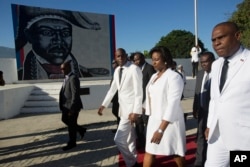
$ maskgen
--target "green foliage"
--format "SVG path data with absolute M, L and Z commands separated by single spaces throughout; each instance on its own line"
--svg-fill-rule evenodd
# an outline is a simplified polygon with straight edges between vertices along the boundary
M 172 54 L 173 58 L 190 58 L 190 51 L 191 49 L 194 45 L 195 37 L 191 32 L 183 30 L 174 30 L 165 36 L 161 37 L 160 41 L 155 45 L 158 46 L 165 46 L 169 49 Z M 204 44 L 198 39 L 198 44 L 202 50 L 203 51 L 208 50 L 204 48 Z
M 233 12 L 231 18 L 229 18 L 229 21 L 232 21 L 236 23 L 239 27 L 241 31 L 241 42 L 246 48 L 250 48 L 250 0 L 244 0 L 243 2 L 237 5 L 237 11 Z
M 148 51 L 146 50 L 144 50 L 143 53 L 146 59 L 147 58 L 151 58 Z

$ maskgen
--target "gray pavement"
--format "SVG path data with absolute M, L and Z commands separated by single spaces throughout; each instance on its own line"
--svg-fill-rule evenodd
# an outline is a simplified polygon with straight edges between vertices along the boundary
M 116 128 L 115 117 L 112 115 L 111 108 L 106 108 L 102 117 L 97 115 L 97 110 L 84 110 L 80 112 L 78 122 L 79 124 L 88 128 L 83 140 L 77 140 L 77 147 L 65 152 L 60 149 L 64 146 L 68 139 L 67 129 L 61 121 L 61 114 L 59 113 L 23 114 L 11 119 L 0 121 L 0 166 L 3 167 L 69 167 L 118 167 L 118 151 L 113 140 L 114 134 L 110 131 Z M 189 115 L 186 124 L 186 134 L 188 135 L 196 133 L 196 122 L 191 115 Z M 183 99 L 182 104 L 185 113 L 191 113 L 193 98 Z

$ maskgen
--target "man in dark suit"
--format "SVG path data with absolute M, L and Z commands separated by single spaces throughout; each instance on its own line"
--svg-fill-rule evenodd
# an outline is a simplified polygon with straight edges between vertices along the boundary
M 209 104 L 210 98 L 210 78 L 209 76 L 211 69 L 212 64 L 215 59 L 214 54 L 211 52 L 205 52 L 201 54 L 200 59 L 202 70 L 198 72 L 196 81 L 196 85 L 194 98 L 193 107 L 193 114 L 194 118 L 198 119 L 197 143 L 196 158 L 194 165 L 196 167 L 203 167 L 206 159 L 207 145 L 207 140 L 206 142 L 204 131 L 205 133 L 207 123 L 208 111 Z
M 146 95 L 145 93 L 146 87 L 152 75 L 156 72 L 153 67 L 153 66 L 149 64 L 145 61 L 145 57 L 143 53 L 139 52 L 136 52 L 132 54 L 130 58 L 131 58 L 135 65 L 139 66 L 141 68 L 143 76 L 143 81 L 142 85 L 143 89 L 143 103 L 145 100 Z M 136 124 L 136 131 L 138 139 L 138 144 L 136 145 L 140 148 L 144 148 L 145 146 L 145 135 L 148 118 L 148 116 L 143 112 L 141 117 L 138 118 Z
M 62 122 L 63 122 L 68 126 L 69 140 L 69 141 L 66 146 L 62 148 L 65 151 L 74 148 L 76 145 L 76 140 L 77 132 L 79 132 L 81 136 L 81 138 L 83 138 L 87 128 L 83 128 L 77 124 L 77 120 L 78 118 L 79 112 L 83 107 L 80 96 L 79 91 L 80 93 L 80 83 L 79 79 L 71 70 L 71 66 L 69 61 L 65 63 L 64 63 L 60 66 L 63 74 L 65 75 L 65 77 L 63 85 L 60 91 L 59 101 L 59 105 L 60 109 L 62 112 Z

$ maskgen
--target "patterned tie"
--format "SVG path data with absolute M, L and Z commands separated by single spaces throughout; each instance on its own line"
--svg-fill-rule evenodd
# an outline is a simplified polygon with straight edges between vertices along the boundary
M 121 81 L 123 68 L 120 68 L 119 75 L 119 84 Z
M 225 83 L 227 77 L 228 65 L 229 61 L 227 59 L 229 58 L 224 58 L 224 63 L 222 69 L 220 80 L 220 86 L 219 84 L 220 93 Z

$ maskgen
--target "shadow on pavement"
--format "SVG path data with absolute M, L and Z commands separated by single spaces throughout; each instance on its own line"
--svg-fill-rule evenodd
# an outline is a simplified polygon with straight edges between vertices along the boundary
M 107 121 L 109 122 L 95 123 L 90 124 L 83 126 L 87 128 L 87 132 L 85 135 L 83 140 L 77 140 L 77 147 L 70 150 L 64 152 L 61 148 L 66 145 L 68 138 L 67 128 L 63 128 L 41 132 L 11 136 L 0 138 L 0 142 L 2 140 L 6 140 L 13 139 L 17 140 L 24 137 L 30 137 L 29 142 L 21 144 L 14 144 L 7 147 L 0 147 L 0 164 L 8 166 L 17 166 L 50 167 L 54 166 L 67 167 L 71 166 L 78 167 L 87 166 L 91 167 L 100 166 L 105 166 L 101 164 L 108 158 L 111 164 L 106 163 L 108 167 L 117 166 L 117 164 L 112 164 L 112 160 L 109 158 L 114 158 L 113 162 L 116 162 L 116 156 L 118 155 L 118 151 L 113 140 L 114 134 L 110 131 L 116 126 L 115 121 Z

